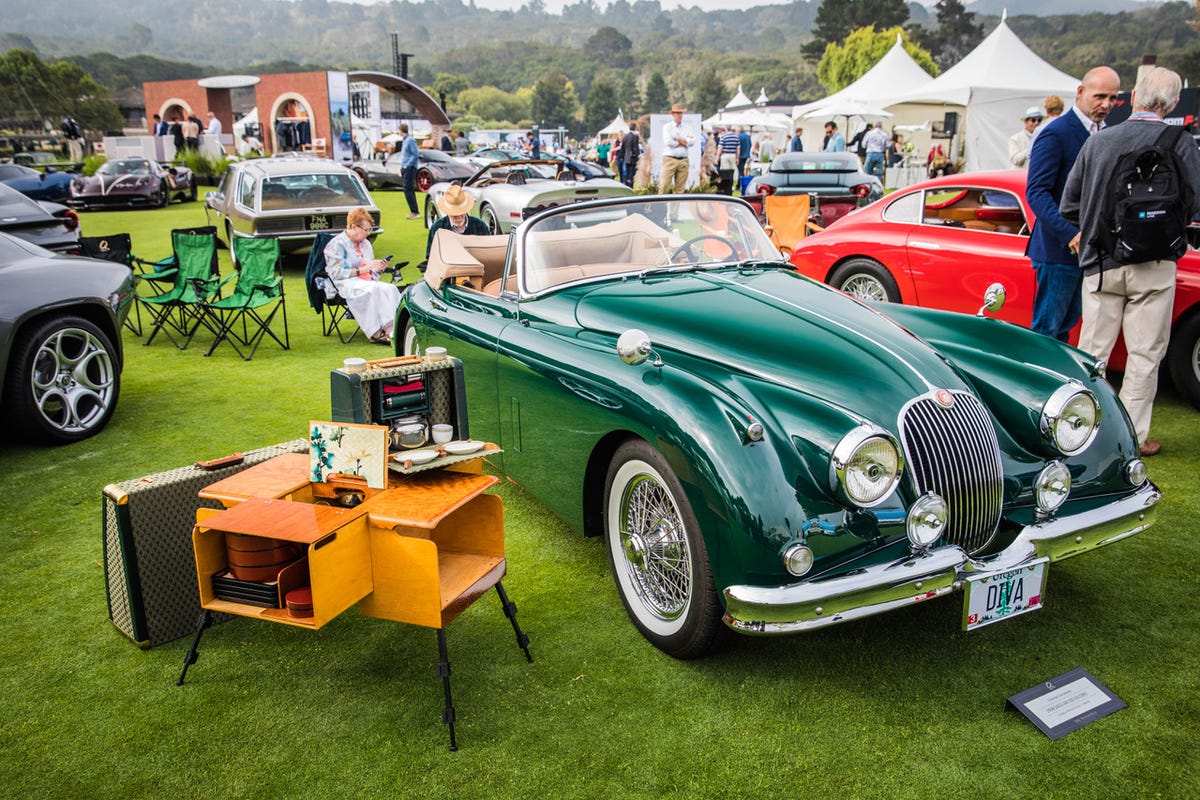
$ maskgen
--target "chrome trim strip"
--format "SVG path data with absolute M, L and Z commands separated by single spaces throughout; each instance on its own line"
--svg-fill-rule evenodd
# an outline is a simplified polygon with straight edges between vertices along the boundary
M 736 585 L 725 588 L 725 625 L 745 634 L 774 635 L 807 631 L 895 609 L 963 589 L 962 582 L 967 577 L 1001 573 L 1043 557 L 1057 562 L 1135 535 L 1151 527 L 1161 492 L 1149 482 L 1129 496 L 1103 507 L 1026 526 L 1009 547 L 986 560 L 972 560 L 959 546 L 947 545 L 891 563 L 874 565 L 844 576 L 774 587 Z

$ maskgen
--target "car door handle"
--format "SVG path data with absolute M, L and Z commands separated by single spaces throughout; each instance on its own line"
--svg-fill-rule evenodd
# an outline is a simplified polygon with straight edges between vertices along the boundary
M 436 300 L 430 300 L 430 305 L 432 309 L 440 311 L 447 311 L 448 307 Z
M 927 249 L 935 249 L 933 250 L 941 249 L 941 245 L 937 243 L 914 240 L 909 242 L 909 246 L 912 247 Z

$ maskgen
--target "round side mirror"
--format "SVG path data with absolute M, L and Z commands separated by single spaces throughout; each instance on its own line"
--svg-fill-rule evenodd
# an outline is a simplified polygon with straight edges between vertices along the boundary
M 618 355 L 624 363 L 633 366 L 639 365 L 647 360 L 652 353 L 652 346 L 649 336 L 643 331 L 639 329 L 629 329 L 622 333 L 618 339 L 616 347 Z
M 1001 283 L 997 282 L 990 285 L 985 292 L 984 303 L 977 315 L 982 316 L 985 312 L 994 313 L 1000 311 L 1004 306 L 1006 299 L 1006 287 Z

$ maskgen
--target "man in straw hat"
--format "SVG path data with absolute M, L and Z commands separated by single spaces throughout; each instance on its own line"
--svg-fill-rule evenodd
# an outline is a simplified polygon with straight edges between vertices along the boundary
M 682 193 L 686 187 L 690 168 L 689 163 L 690 147 L 697 141 L 695 132 L 688 126 L 683 124 L 682 120 L 685 110 L 682 104 L 676 103 L 671 106 L 671 121 L 664 126 L 663 137 L 665 143 L 660 182 L 660 194 Z
M 437 207 L 444 215 L 430 227 L 425 257 L 427 262 L 434 237 L 439 230 L 450 230 L 458 234 L 473 235 L 490 235 L 491 231 L 481 219 L 468 215 L 474 203 L 474 197 L 463 190 L 462 186 L 456 183 L 450 186 L 437 201 Z

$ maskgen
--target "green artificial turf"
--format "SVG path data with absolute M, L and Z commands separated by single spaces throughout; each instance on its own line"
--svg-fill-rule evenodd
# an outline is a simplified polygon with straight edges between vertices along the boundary
M 535 663 L 527 664 L 493 593 L 473 606 L 448 628 L 460 752 L 447 753 L 434 631 L 346 613 L 316 633 L 242 618 L 209 629 L 184 687 L 175 685 L 189 639 L 141 651 L 107 621 L 100 496 L 104 485 L 210 458 L 302 437 L 308 420 L 329 416 L 328 372 L 349 355 L 382 357 L 386 348 L 325 338 L 302 290 L 302 264 L 291 264 L 287 283 L 291 352 L 266 343 L 250 363 L 224 347 L 206 359 L 198 342 L 182 353 L 164 340 L 145 348 L 130 333 L 119 409 L 107 431 L 85 442 L 56 450 L 0 445 L 5 470 L 0 486 L 0 794 L 15 798 L 329 798 L 333 797 L 494 798 L 752 797 L 791 798 L 1197 797 L 1196 741 L 1199 713 L 1195 519 L 1200 518 L 1196 412 L 1167 392 L 1159 398 L 1153 432 L 1165 445 L 1149 470 L 1165 493 L 1157 526 L 1139 537 L 1050 568 L 1044 609 L 967 635 L 960 631 L 961 595 L 794 638 L 735 637 L 707 660 L 685 663 L 663 656 L 636 634 L 620 606 L 601 541 L 582 539 L 515 486 L 503 484 L 510 573 L 505 582 L 531 640 Z M 1005 703 L 1004 698 L 1081 665 L 1126 701 L 1129 707 L 1052 743 Z M 167 255 L 169 228 L 203 222 L 200 204 L 157 211 L 82 214 L 85 234 L 131 231 L 136 253 L 146 259 Z M 387 230 L 375 249 L 417 262 L 424 256 L 421 222 L 405 220 L 401 193 L 377 192 Z

